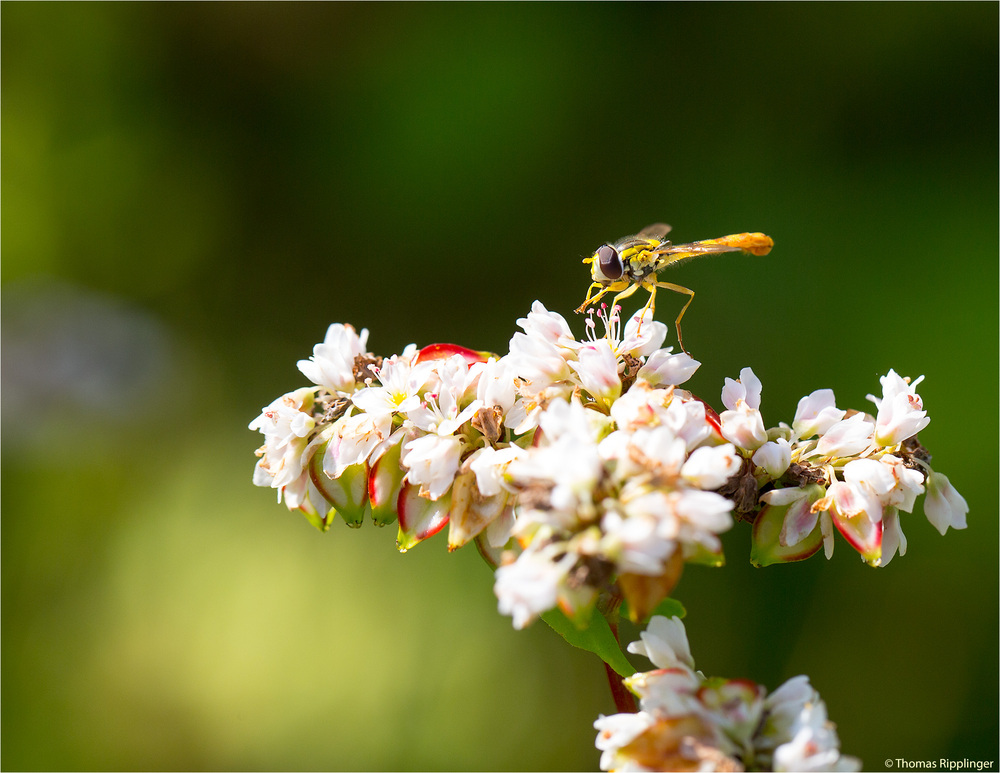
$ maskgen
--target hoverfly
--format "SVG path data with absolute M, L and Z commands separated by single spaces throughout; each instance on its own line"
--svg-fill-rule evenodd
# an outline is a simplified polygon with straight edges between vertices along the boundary
M 684 244 L 675 245 L 664 239 L 671 229 L 670 225 L 658 223 L 647 227 L 638 233 L 601 246 L 583 263 L 591 263 L 593 282 L 588 290 L 587 298 L 575 312 L 580 313 L 610 291 L 617 293 L 612 302 L 612 308 L 621 300 L 633 294 L 640 287 L 649 291 L 649 299 L 643 309 L 654 310 L 656 289 L 663 288 L 690 296 L 675 321 L 679 344 L 684 351 L 680 323 L 695 294 L 691 289 L 673 283 L 658 281 L 657 274 L 668 266 L 697 257 L 735 251 L 761 256 L 768 254 L 773 246 L 773 239 L 762 233 L 743 233 Z

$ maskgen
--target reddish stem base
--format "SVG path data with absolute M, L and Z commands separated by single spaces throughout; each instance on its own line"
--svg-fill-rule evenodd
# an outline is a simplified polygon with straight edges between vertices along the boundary
M 604 664 L 614 702 L 619 713 L 637 713 L 637 705 L 634 696 L 624 685 L 620 676 L 606 663 Z

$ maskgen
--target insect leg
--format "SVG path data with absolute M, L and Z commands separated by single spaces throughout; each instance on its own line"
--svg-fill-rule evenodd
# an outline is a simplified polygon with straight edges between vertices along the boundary
M 640 286 L 637 282 L 616 295 L 612 301 L 612 311 L 619 301 L 632 295 Z
M 655 294 L 655 288 L 650 288 L 646 283 L 636 283 L 631 285 L 623 291 L 617 294 L 612 301 L 612 313 L 620 300 L 631 295 L 640 287 L 644 287 L 650 290 L 651 294 L 650 299 L 643 309 L 643 313 L 648 306 L 649 307 Z M 636 332 L 637 336 L 641 328 L 641 321 L 640 326 Z
M 675 325 L 678 337 L 678 342 L 682 350 L 687 353 L 683 343 L 681 331 L 681 320 L 693 300 L 695 294 L 693 290 L 679 285 L 667 282 L 655 282 L 650 292 L 655 292 L 656 287 L 668 289 L 681 294 L 686 294 L 690 296 L 688 300 L 684 305 L 675 321 Z
M 577 313 L 582 313 L 588 305 L 595 302 L 604 295 L 611 290 L 611 286 L 607 287 L 595 282 L 589 287 L 586 299 L 575 311 Z M 590 296 L 595 288 L 600 288 L 600 292 L 596 296 L 592 297 Z

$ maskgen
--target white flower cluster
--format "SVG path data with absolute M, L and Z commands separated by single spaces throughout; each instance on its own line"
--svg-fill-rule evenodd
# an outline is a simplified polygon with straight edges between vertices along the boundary
M 752 559 L 758 565 L 808 558 L 823 545 L 832 554 L 834 526 L 874 566 L 906 551 L 898 513 L 909 512 L 926 486 L 925 512 L 937 529 L 964 528 L 967 506 L 945 477 L 930 470 L 927 454 L 913 436 L 929 422 L 913 383 L 889 371 L 874 416 L 837 409 L 831 390 L 820 390 L 801 400 L 792 425 L 766 430 L 760 410 L 761 383 L 749 368 L 724 385 L 721 416 L 679 386 L 700 366 L 689 355 L 661 347 L 668 329 L 645 309 L 623 325 L 616 309 L 597 315 L 605 330 L 600 337 L 592 314 L 584 340 L 575 340 L 565 319 L 536 301 L 503 357 L 442 343 L 383 358 L 367 352 L 368 331 L 336 323 L 299 369 L 313 384 L 280 397 L 249 425 L 264 434 L 253 482 L 277 489 L 279 499 L 324 531 L 337 513 L 349 524 L 399 522 L 397 545 L 404 551 L 448 526 L 448 546 L 453 550 L 473 540 L 497 568 L 495 588 L 500 607 L 519 629 L 555 606 L 583 625 L 603 593 L 628 602 L 633 619 L 644 619 L 674 587 L 685 562 L 722 564 L 719 534 L 732 526 L 732 512 L 754 524 Z
M 464 544 L 493 521 L 512 522 L 512 509 L 507 492 L 495 485 L 500 422 L 515 402 L 514 378 L 496 358 L 453 345 L 435 345 L 419 350 L 409 345 L 402 354 L 383 359 L 366 352 L 367 329 L 358 334 L 350 325 L 333 324 L 309 360 L 299 361 L 299 368 L 316 386 L 297 390 L 274 401 L 249 427 L 265 434 L 254 476 L 255 484 L 274 487 L 289 509 L 301 510 L 318 528 L 326 529 L 337 512 L 351 525 L 359 526 L 368 514 L 380 525 L 400 520 L 400 547 L 404 550 L 452 522 L 450 543 L 453 548 Z M 493 465 L 482 463 L 490 455 Z
M 600 768 L 610 771 L 729 771 L 752 770 L 796 771 L 852 771 L 860 768 L 858 759 L 841 755 L 835 726 L 827 719 L 826 707 L 805 676 L 794 677 L 768 696 L 764 687 L 749 681 L 707 678 L 695 669 L 684 627 L 678 617 L 653 616 L 640 641 L 629 644 L 629 651 L 649 658 L 658 670 L 637 673 L 623 682 L 640 700 L 640 711 L 600 717 L 595 723 L 597 748 L 602 751 Z
M 629 602 L 633 616 L 642 619 L 673 589 L 685 560 L 720 565 L 723 551 L 717 535 L 731 527 L 732 502 L 714 491 L 740 470 L 742 460 L 731 443 L 724 442 L 703 403 L 671 385 L 652 385 L 641 368 L 629 390 L 611 404 L 607 413 L 590 408 L 577 396 L 549 403 L 540 417 L 534 443 L 509 465 L 507 475 L 520 503 L 513 535 L 523 549 L 514 560 L 497 568 L 495 589 L 503 613 L 511 614 L 518 629 L 555 605 L 572 618 L 585 621 L 598 597 L 617 578 L 616 592 Z
M 883 397 L 867 396 L 876 406 L 876 416 L 838 409 L 831 389 L 818 390 L 800 400 L 792 425 L 765 430 L 760 411 L 761 383 L 748 367 L 736 382 L 728 379 L 721 398 L 727 409 L 720 416 L 722 434 L 753 462 L 735 487 L 744 494 L 736 500 L 740 513 L 754 513 L 760 500 L 766 506 L 754 516 L 754 562 L 760 564 L 802 559 L 813 554 L 823 545 L 828 558 L 832 555 L 834 526 L 871 566 L 886 565 L 896 553 L 905 554 L 906 543 L 899 521 L 899 512 L 911 512 L 918 496 L 928 489 L 923 508 L 929 520 L 943 535 L 949 527 L 965 529 L 968 506 L 944 475 L 932 471 L 926 451 L 915 437 L 930 421 L 915 388 L 923 377 L 911 382 L 892 371 L 881 378 Z
M 337 511 L 350 525 L 359 525 L 368 513 L 380 525 L 399 517 L 399 548 L 405 550 L 449 525 L 450 550 L 476 538 L 485 555 L 500 566 L 495 587 L 502 607 L 520 628 L 558 603 L 573 614 L 590 613 L 599 593 L 621 578 L 626 598 L 643 608 L 665 597 L 673 581 L 651 589 L 634 578 L 677 577 L 682 560 L 722 561 L 718 533 L 730 527 L 732 503 L 713 492 L 740 469 L 741 460 L 722 436 L 710 408 L 675 387 L 699 367 L 690 356 L 661 348 L 667 329 L 646 311 L 622 325 L 616 310 L 598 315 L 606 334 L 599 338 L 591 315 L 586 340 L 575 340 L 565 319 L 536 302 L 510 343 L 510 352 L 501 358 L 451 345 L 410 346 L 400 355 L 383 359 L 366 352 L 367 334 L 337 323 L 299 368 L 316 386 L 296 390 L 270 404 L 249 426 L 265 434 L 253 482 L 275 488 L 288 507 L 303 512 L 318 528 L 326 529 Z

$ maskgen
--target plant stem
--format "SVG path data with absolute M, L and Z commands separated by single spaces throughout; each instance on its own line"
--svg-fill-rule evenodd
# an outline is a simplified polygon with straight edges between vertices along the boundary
M 610 688 L 616 707 L 620 713 L 636 713 L 638 709 L 634 696 L 624 685 L 621 677 L 605 661 L 604 665 Z M 605 603 L 601 605 L 600 611 L 605 615 L 612 633 L 616 642 L 620 645 L 617 621 L 617 613 L 622 601 L 621 597 L 616 594 L 606 599 Z
M 619 713 L 637 713 L 637 707 L 634 696 L 624 685 L 620 676 L 606 663 L 604 665 L 612 695 L 617 709 Z

